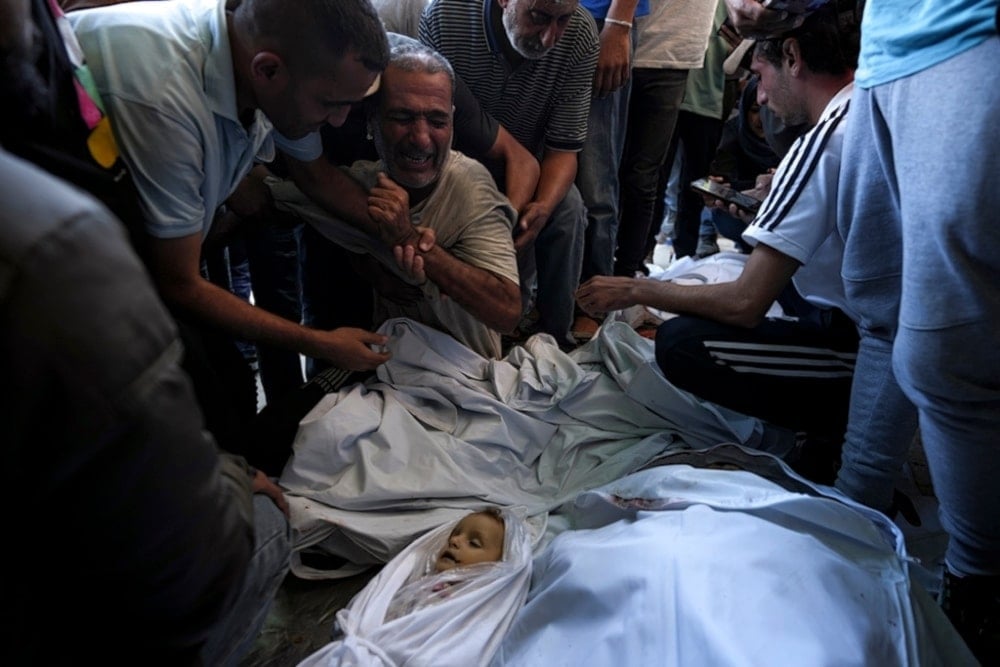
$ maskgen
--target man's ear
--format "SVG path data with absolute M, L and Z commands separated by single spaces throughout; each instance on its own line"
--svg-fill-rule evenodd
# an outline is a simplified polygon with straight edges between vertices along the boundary
M 278 89 L 282 89 L 288 84 L 288 69 L 280 55 L 267 51 L 263 51 L 258 53 L 252 58 L 250 69 L 252 79 L 257 86 Z
M 798 39 L 792 37 L 784 40 L 782 44 L 782 57 L 791 74 L 798 75 L 801 71 L 803 63 L 801 49 Z
M 496 0 L 498 4 L 502 9 L 506 9 L 508 4 L 509 4 L 509 0 Z

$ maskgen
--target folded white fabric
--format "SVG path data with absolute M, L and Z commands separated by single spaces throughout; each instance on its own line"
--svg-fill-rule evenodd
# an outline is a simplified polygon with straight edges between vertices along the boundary
M 523 508 L 502 508 L 501 513 L 505 526 L 502 561 L 462 566 L 436 574 L 433 563 L 445 545 L 456 522 L 445 524 L 419 538 L 388 563 L 348 605 L 337 613 L 335 640 L 301 662 L 300 667 L 423 665 L 466 667 L 488 663 L 526 597 L 531 573 L 532 536 Z

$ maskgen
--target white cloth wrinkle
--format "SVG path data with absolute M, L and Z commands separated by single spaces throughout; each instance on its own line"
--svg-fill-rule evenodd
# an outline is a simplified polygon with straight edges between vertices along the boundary
M 808 483 L 774 458 L 728 444 L 709 449 L 665 455 L 660 464 L 582 494 L 555 513 L 564 528 L 535 559 L 530 594 L 494 658 L 492 665 L 617 664 L 625 655 L 629 664 L 685 665 L 921 665 L 972 664 L 970 654 L 938 606 L 911 577 L 922 567 L 907 555 L 902 532 L 885 516 L 852 502 L 834 489 Z M 716 454 L 743 469 L 713 469 L 670 463 L 671 459 L 706 460 Z M 772 481 L 775 462 L 792 484 L 782 485 Z
M 340 554 L 336 542 L 350 541 L 346 553 L 362 544 L 376 562 L 387 560 L 431 525 L 417 515 L 434 510 L 459 510 L 482 504 L 523 505 L 531 516 L 543 514 L 585 490 L 617 479 L 670 450 L 710 447 L 721 442 L 761 445 L 763 426 L 759 420 L 703 402 L 669 384 L 656 367 L 651 343 L 622 323 L 607 323 L 590 342 L 568 355 L 560 350 L 551 337 L 537 334 L 502 360 L 487 360 L 463 346 L 452 337 L 408 319 L 394 319 L 382 325 L 393 356 L 367 384 L 326 396 L 301 422 L 291 458 L 280 479 L 294 509 L 292 519 L 298 548 L 307 543 Z M 318 578 L 322 573 L 309 570 L 293 559 L 293 573 Z

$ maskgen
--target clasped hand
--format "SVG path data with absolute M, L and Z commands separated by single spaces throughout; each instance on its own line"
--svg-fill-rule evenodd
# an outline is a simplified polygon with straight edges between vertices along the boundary
M 385 173 L 378 173 L 376 185 L 368 192 L 368 213 L 377 226 L 378 237 L 390 248 L 399 245 L 410 245 L 423 248 L 427 246 L 426 232 L 434 233 L 424 228 L 416 227 L 411 222 L 410 215 L 409 196 L 406 190 L 392 180 Z M 433 246 L 433 237 L 429 244 Z

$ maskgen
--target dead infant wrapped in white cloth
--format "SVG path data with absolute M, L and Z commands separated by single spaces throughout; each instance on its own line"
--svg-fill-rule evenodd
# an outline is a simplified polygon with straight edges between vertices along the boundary
M 301 662 L 300 667 L 373 665 L 427 665 L 464 667 L 488 663 L 526 597 L 531 575 L 532 535 L 522 507 L 474 512 L 456 523 L 448 523 L 420 537 L 389 562 L 336 617 L 335 640 Z M 478 549 L 485 554 L 490 548 L 489 522 L 501 525 L 495 537 L 497 560 L 475 562 L 468 554 Z

